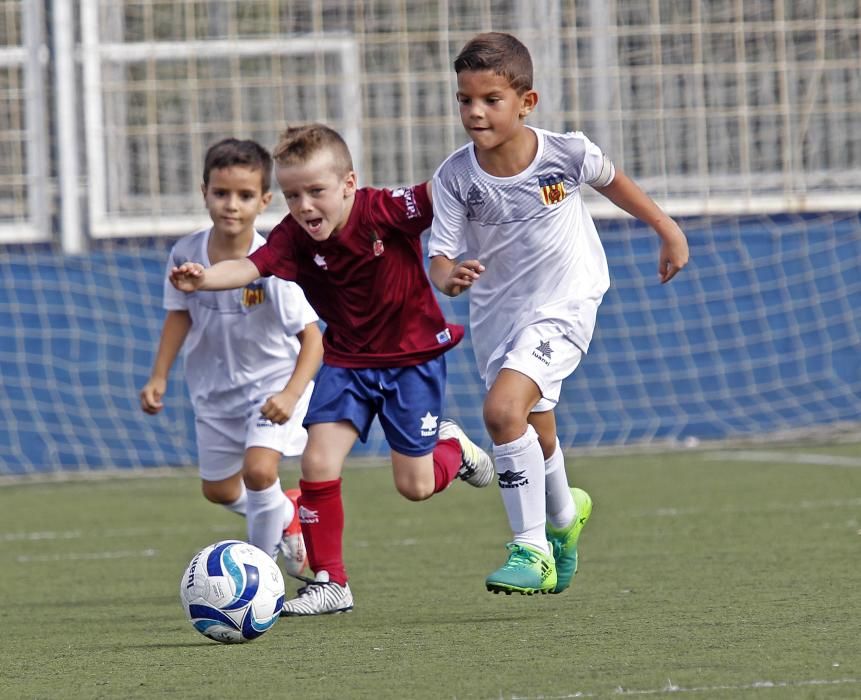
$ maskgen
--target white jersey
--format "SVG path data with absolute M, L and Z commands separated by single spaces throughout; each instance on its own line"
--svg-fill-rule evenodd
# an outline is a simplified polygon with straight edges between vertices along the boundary
M 164 308 L 168 310 L 188 310 L 193 322 L 184 343 L 185 374 L 195 414 L 199 417 L 241 417 L 259 409 L 267 397 L 282 390 L 293 373 L 300 346 L 296 334 L 318 318 L 296 284 L 273 277 L 259 279 L 237 290 L 182 292 L 175 289 L 166 277 L 164 287 Z M 208 246 L 210 228 L 183 237 L 172 247 L 166 271 L 187 261 L 195 261 L 209 267 Z M 255 231 L 249 254 L 265 243 L 265 239 Z
M 584 183 L 610 184 L 615 171 L 599 149 L 580 132 L 561 134 L 533 128 L 539 142 L 535 159 L 525 170 L 515 176 L 500 178 L 486 173 L 477 162 L 471 142 L 456 151 L 443 162 L 433 177 L 433 224 L 428 248 L 430 257 L 441 255 L 451 259 L 478 259 L 486 269 L 470 290 L 470 334 L 479 370 L 484 378 L 489 364 L 521 330 L 536 323 L 549 322 L 586 353 L 592 337 L 598 307 L 610 283 L 605 254 L 593 222 L 581 198 L 580 186 Z

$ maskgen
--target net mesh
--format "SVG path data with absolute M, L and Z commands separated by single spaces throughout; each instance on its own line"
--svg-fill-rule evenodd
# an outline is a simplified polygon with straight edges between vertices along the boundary
M 392 186 L 425 180 L 451 151 L 465 141 L 454 98 L 453 57 L 475 32 L 497 30 L 515 33 L 532 51 L 540 102 L 531 124 L 558 131 L 581 129 L 665 208 L 682 220 L 691 242 L 692 264 L 667 287 L 656 283 L 657 242 L 651 232 L 628 220 L 598 195 L 586 196 L 609 254 L 613 284 L 602 305 L 592 351 L 566 385 L 558 412 L 562 445 L 583 447 L 794 435 L 860 424 L 861 227 L 857 194 L 861 178 L 861 7 L 857 0 L 793 3 L 771 0 L 356 0 L 82 0 L 78 3 L 0 0 L 0 244 L 0 409 L 0 473 L 194 463 L 193 417 L 179 366 L 174 368 L 167 409 L 157 418 L 141 414 L 136 395 L 148 375 L 161 327 L 161 283 L 167 249 L 176 238 L 208 223 L 198 192 L 203 154 L 212 141 L 231 135 L 273 145 L 285 123 L 324 120 L 347 137 L 363 185 Z M 482 394 L 468 340 L 450 354 L 448 412 L 480 440 Z M 73 81 L 76 104 L 60 109 L 57 80 Z M 465 323 L 467 301 L 442 299 L 448 317 Z M 69 48 L 54 22 L 62 8 L 71 9 Z M 384 454 L 388 451 L 378 430 L 357 454 Z M 261 228 L 265 230 L 286 212 L 277 194 Z M 82 246 L 72 236 L 77 214 L 60 204 L 81 203 Z M 73 113 L 78 117 L 70 138 L 60 138 Z
M 657 239 L 648 228 L 626 221 L 598 221 L 611 269 L 612 285 L 600 310 L 597 331 L 588 355 L 565 385 L 557 414 L 562 447 L 611 446 L 804 434 L 859 420 L 861 385 L 861 217 L 857 214 L 809 214 L 683 220 L 692 245 L 692 266 L 669 285 L 657 283 Z M 87 469 L 194 463 L 193 419 L 179 364 L 174 369 L 164 412 L 155 418 L 140 412 L 137 395 L 148 375 L 163 319 L 160 303 L 166 245 L 157 239 L 149 245 L 110 245 L 91 255 L 75 258 L 34 251 L 0 254 L 0 472 L 9 473 L 59 469 Z M 481 418 L 483 393 L 468 339 L 447 355 L 449 368 L 447 412 L 481 442 L 487 442 Z M 450 320 L 467 322 L 467 298 L 440 299 Z M 377 429 L 355 455 L 387 454 L 383 437 Z

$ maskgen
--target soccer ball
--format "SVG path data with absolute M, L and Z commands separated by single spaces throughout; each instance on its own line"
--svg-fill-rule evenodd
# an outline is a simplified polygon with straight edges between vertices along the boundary
M 192 558 L 180 582 L 180 597 L 188 619 L 197 631 L 209 638 L 222 643 L 242 643 L 259 637 L 272 627 L 278 619 L 283 605 L 285 590 L 282 574 L 274 560 L 259 548 L 238 540 L 225 540 L 205 547 Z

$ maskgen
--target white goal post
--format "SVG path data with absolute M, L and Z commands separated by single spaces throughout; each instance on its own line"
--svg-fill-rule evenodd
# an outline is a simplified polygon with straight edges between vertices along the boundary
M 99 25 L 99 0 L 84 0 L 81 9 L 85 139 L 89 173 L 88 202 L 90 236 L 96 238 L 165 235 L 177 235 L 206 224 L 205 213 L 199 205 L 192 209 L 201 213 L 184 214 L 168 209 L 164 211 L 151 210 L 147 215 L 129 215 L 118 210 L 111 204 L 127 194 L 123 189 L 123 170 L 108 162 L 106 155 L 117 153 L 117 143 L 127 126 L 117 120 L 125 116 L 123 108 L 107 110 L 104 103 L 105 71 L 111 69 L 115 80 L 128 65 L 158 62 L 212 60 L 228 60 L 233 63 L 235 81 L 241 81 L 240 71 L 234 67 L 245 57 L 303 56 L 332 58 L 337 68 L 337 77 L 327 76 L 328 81 L 339 86 L 334 92 L 337 104 L 332 107 L 342 123 L 339 130 L 350 148 L 355 167 L 361 174 L 362 160 L 361 127 L 362 123 L 358 52 L 355 40 L 349 36 L 314 35 L 281 39 L 207 40 L 172 42 L 165 41 L 132 43 L 104 41 Z M 188 190 L 180 194 L 197 205 L 202 161 L 192 164 Z M 275 225 L 283 216 L 277 205 L 259 219 L 258 225 L 265 229 Z M 318 105 L 316 120 L 327 121 L 326 105 Z M 273 131 L 284 119 L 284 114 L 272 114 Z M 199 114 L 200 121 L 218 121 L 219 115 Z M 194 138 L 197 125 L 188 125 L 187 138 Z M 112 90 L 119 90 L 115 81 Z M 126 99 L 121 92 L 119 100 Z
M 44 14 L 42 0 L 32 0 L 19 6 L 21 36 L 14 36 L 14 23 L 10 22 L 3 38 L 8 41 L 20 40 L 20 45 L 0 45 L 0 70 L 4 75 L 4 84 L 24 83 L 19 98 L 7 97 L 4 101 L 0 126 L 3 132 L 2 196 L 0 200 L 0 244 L 9 242 L 24 243 L 45 241 L 51 238 L 49 218 L 46 138 L 46 94 L 43 75 L 47 57 L 43 28 Z

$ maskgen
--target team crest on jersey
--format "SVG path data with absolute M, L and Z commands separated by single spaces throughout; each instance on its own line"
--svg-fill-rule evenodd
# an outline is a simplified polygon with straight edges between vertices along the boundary
M 242 303 L 244 307 L 249 307 L 261 304 L 265 301 L 265 289 L 262 283 L 256 282 L 243 288 L 242 297 Z
M 374 256 L 377 257 L 381 256 L 384 252 L 384 245 L 382 241 L 378 236 L 376 232 L 372 232 L 371 237 L 372 237 L 373 249 Z
M 539 177 L 539 184 L 542 200 L 545 205 L 554 205 L 559 203 L 565 198 L 566 194 L 564 183 L 564 176 L 560 173 L 547 176 Z

